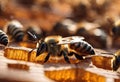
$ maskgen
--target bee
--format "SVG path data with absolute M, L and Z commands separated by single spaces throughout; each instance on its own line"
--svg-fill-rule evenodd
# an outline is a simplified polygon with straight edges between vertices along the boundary
M 120 36 L 119 30 L 120 32 L 120 26 L 116 26 L 112 28 L 112 33 L 117 36 Z
M 11 38 L 10 39 L 15 41 L 18 42 L 23 40 L 24 35 L 23 26 L 20 22 L 16 20 L 13 20 L 7 24 L 6 25 L 4 29 L 4 30 Z
M 82 36 L 88 39 L 85 40 L 90 43 L 93 47 L 100 48 L 106 48 L 106 42 L 107 38 L 106 40 L 107 36 L 106 32 L 102 29 L 100 29 L 101 26 L 99 24 L 95 23 L 86 22 L 82 22 L 78 24 L 78 29 L 75 35 Z
M 39 39 L 42 37 L 43 33 L 41 29 L 39 27 L 35 26 L 30 26 L 26 29 L 27 39 L 31 41 L 35 41 L 36 40 L 27 33 L 28 32 L 32 32 L 30 33 L 35 34 L 38 39 Z
M 1 30 L 0 31 L 0 44 L 5 45 L 3 46 L 7 46 L 8 42 L 8 37 L 6 33 Z
M 117 71 L 120 65 L 120 50 L 118 50 L 118 52 L 117 50 L 113 56 L 112 60 L 111 61 L 111 66 L 113 70 L 113 71 Z
M 113 19 L 111 18 L 110 20 L 110 17 L 108 23 L 109 21 L 109 29 L 110 27 L 109 32 L 109 36 L 108 37 L 109 41 L 108 41 L 110 44 L 109 43 L 110 47 L 119 48 L 120 46 L 120 42 L 119 44 L 120 38 L 120 31 L 119 33 L 120 29 L 120 19 Z M 113 42 L 114 42 L 114 43 L 113 44 Z
M 88 54 L 93 55 L 95 54 L 94 48 L 88 43 L 85 41 L 83 41 L 84 37 L 80 36 L 74 36 L 62 38 L 62 36 L 56 35 L 53 36 L 48 36 L 44 39 L 43 40 L 39 40 L 39 42 L 38 42 L 36 47 L 37 49 L 36 56 L 38 56 L 45 52 L 48 52 L 47 56 L 45 58 L 44 62 L 47 62 L 50 56 L 54 56 L 52 57 L 59 56 L 57 57 L 62 56 L 63 56 L 66 62 L 69 63 L 70 63 L 70 61 L 68 57 L 69 56 L 75 55 L 75 57 L 79 60 L 83 60 L 86 58 L 82 57 L 88 55 Z M 37 37 L 33 34 L 32 35 L 29 31 L 29 34 L 35 38 Z
M 117 71 L 120 65 L 120 50 L 118 50 L 114 53 L 101 53 L 104 54 L 109 54 L 113 55 L 112 59 L 111 60 L 111 67 L 113 71 Z
M 76 33 L 77 29 L 77 24 L 73 21 L 70 19 L 66 19 L 61 21 L 60 21 L 56 23 L 53 27 L 53 29 L 52 33 L 57 34 L 62 36 L 66 36 L 73 35 Z
M 118 22 L 117 20 L 113 26 L 112 31 L 113 35 L 118 36 L 120 36 L 120 31 L 119 33 L 120 29 L 120 20 L 118 20 Z

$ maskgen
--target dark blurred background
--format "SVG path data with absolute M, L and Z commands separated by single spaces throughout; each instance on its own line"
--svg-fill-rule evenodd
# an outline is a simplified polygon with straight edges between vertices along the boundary
M 25 28 L 28 26 L 33 25 L 37 26 L 45 32 L 45 36 L 51 35 L 55 35 L 70 36 L 76 35 L 83 36 L 85 37 L 85 41 L 86 41 L 96 48 L 107 49 L 118 49 L 120 48 L 120 44 L 119 42 L 120 40 L 119 35 L 120 37 L 119 25 L 120 7 L 119 8 L 120 1 L 118 0 L 0 0 L 0 28 L 3 29 L 7 22 L 8 22 L 12 20 L 17 20 L 21 22 Z

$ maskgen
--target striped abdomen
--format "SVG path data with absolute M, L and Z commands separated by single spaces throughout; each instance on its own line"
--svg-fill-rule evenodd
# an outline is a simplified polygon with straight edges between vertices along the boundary
M 15 41 L 22 41 L 24 36 L 24 33 L 21 28 L 19 28 L 14 25 L 10 24 L 9 26 L 8 24 L 7 33 L 12 36 L 13 39 L 15 39 Z
M 2 44 L 6 46 L 8 43 L 8 37 L 5 32 L 4 33 L 1 29 L 0 32 L 0 44 Z
M 76 51 L 77 52 L 85 54 L 89 54 L 94 55 L 95 53 L 95 52 L 92 46 L 88 43 L 84 41 L 80 41 L 82 42 L 74 43 L 70 44 L 70 48 Z

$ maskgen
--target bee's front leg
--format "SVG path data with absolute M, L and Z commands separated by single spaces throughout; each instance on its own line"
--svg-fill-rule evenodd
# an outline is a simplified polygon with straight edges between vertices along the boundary
M 65 50 L 61 51 L 61 54 L 63 54 L 64 58 L 67 63 L 70 63 L 69 59 L 67 55 L 68 55 L 68 52 Z
M 40 54 L 44 52 L 47 50 L 47 46 L 45 42 L 39 43 L 39 47 L 38 45 L 36 56 L 42 55 Z
M 50 54 L 49 52 L 45 58 L 44 63 L 47 62 L 50 56 Z
M 33 52 L 33 50 L 37 49 L 35 48 L 31 50 L 28 54 L 28 61 L 29 61 L 31 53 Z

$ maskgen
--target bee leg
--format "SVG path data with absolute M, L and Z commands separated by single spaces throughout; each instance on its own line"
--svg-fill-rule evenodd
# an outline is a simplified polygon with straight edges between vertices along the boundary
M 46 57 L 45 58 L 44 64 L 46 62 L 47 62 L 50 56 L 50 53 L 48 53 Z
M 79 60 L 84 60 L 83 56 L 81 56 L 78 54 L 74 52 L 70 52 L 68 55 L 70 56 L 75 55 L 75 57 Z
M 83 60 L 86 59 L 82 57 L 84 56 L 81 56 L 78 54 L 74 52 L 71 52 L 71 54 L 74 54 L 77 59 L 79 60 Z
M 71 56 L 75 53 L 71 52 L 67 55 L 70 56 Z
M 47 46 L 45 43 L 41 43 L 38 48 L 37 51 L 36 56 L 42 55 L 40 54 L 43 53 L 45 50 L 46 52 Z
M 30 56 L 34 49 L 35 51 L 36 48 L 32 49 L 28 54 L 28 62 L 30 60 Z
M 33 52 L 33 50 L 37 49 L 36 48 L 32 49 L 29 53 L 29 54 Z
M 70 63 L 69 59 L 67 55 L 68 53 L 66 51 L 62 51 L 62 53 L 66 62 L 69 63 Z

